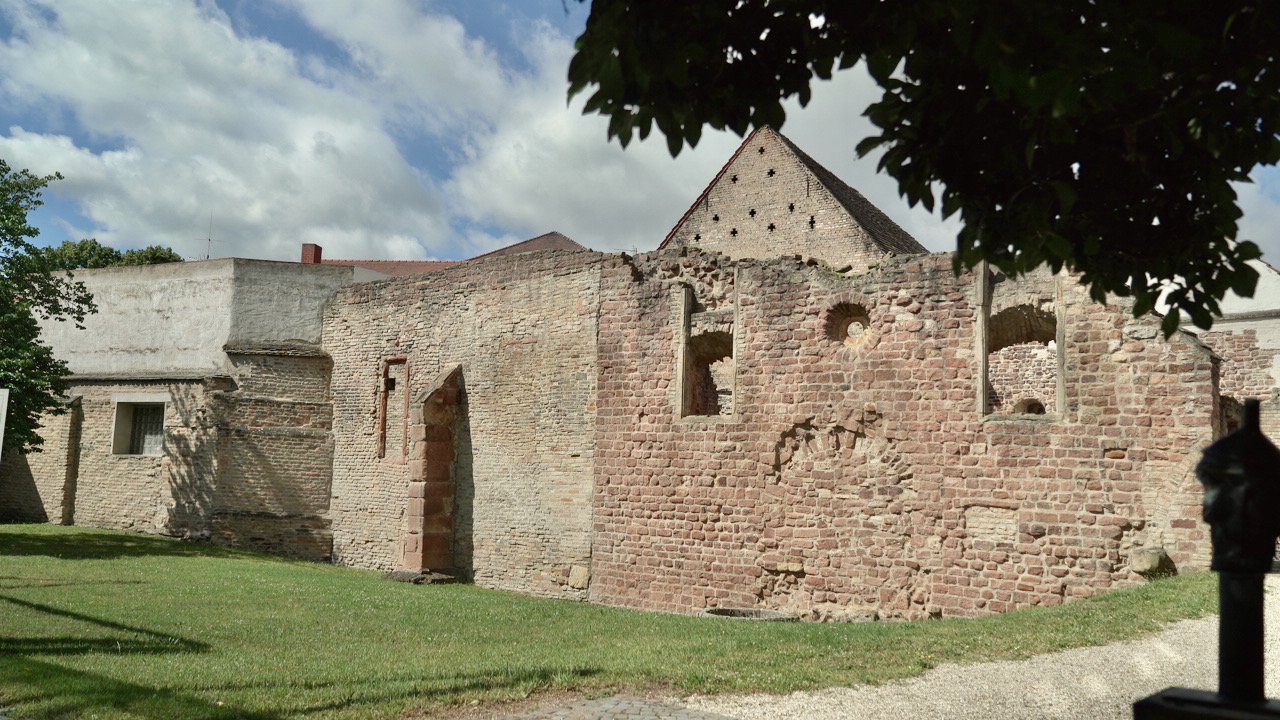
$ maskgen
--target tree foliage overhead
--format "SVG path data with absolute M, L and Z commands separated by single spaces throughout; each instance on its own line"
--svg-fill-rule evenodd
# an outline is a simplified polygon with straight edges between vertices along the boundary
M 64 241 L 58 246 L 49 247 L 41 250 L 50 266 L 62 270 L 87 269 L 120 266 L 158 264 L 176 262 L 182 262 L 183 258 L 170 248 L 158 245 L 154 245 L 138 249 L 130 249 L 123 252 L 102 244 L 95 239 L 90 238 L 77 241 Z
M 633 0 L 595 0 L 569 69 L 570 97 L 592 86 L 584 110 L 609 116 L 609 134 L 624 145 L 658 127 L 673 154 L 698 142 L 704 125 L 743 134 L 752 127 L 784 124 L 783 99 L 808 103 L 813 82 L 862 61 L 884 93 L 865 113 L 880 132 L 856 144 L 860 155 L 883 149 L 880 167 L 896 179 L 906 200 L 963 220 L 955 257 L 958 269 L 986 260 L 1007 273 L 1020 274 L 1043 264 L 1077 271 L 1095 299 L 1133 294 L 1135 315 L 1150 311 L 1164 286 L 1172 285 L 1167 301 L 1207 329 L 1225 292 L 1251 295 L 1258 275 L 1247 263 L 1261 254 L 1255 243 L 1235 240 L 1240 212 L 1230 181 L 1246 181 L 1254 166 L 1280 161 L 1280 5 L 1266 3 L 1067 0 L 1049 3 L 996 0 L 990 2 L 835 0 L 691 0 L 674 4 Z M 1169 312 L 1164 325 L 1167 334 L 1177 328 L 1178 312 Z
M 37 176 L 25 170 L 13 171 L 4 160 L 0 160 L 0 386 L 10 390 L 4 441 L 5 451 L 25 452 L 37 449 L 41 442 L 37 431 L 39 416 L 45 412 L 57 414 L 63 411 L 63 398 L 68 388 L 66 378 L 68 370 L 64 362 L 53 357 L 51 349 L 39 341 L 39 327 L 36 318 L 65 320 L 80 324 L 86 315 L 95 311 L 91 296 L 82 284 L 57 270 L 31 241 L 39 232 L 27 220 L 28 213 L 40 206 L 43 187 L 61 175 Z

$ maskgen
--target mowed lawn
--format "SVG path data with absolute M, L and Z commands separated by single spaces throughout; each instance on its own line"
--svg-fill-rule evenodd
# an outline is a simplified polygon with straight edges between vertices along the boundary
M 0 525 L 0 709 L 17 718 L 391 718 L 442 711 L 446 706 L 516 699 L 547 689 L 602 693 L 616 688 L 708 692 L 760 690 L 776 692 L 888 680 L 917 673 L 940 663 L 1019 657 L 1074 646 L 1109 642 L 1155 630 L 1173 620 L 1206 614 L 1216 607 L 1215 585 L 1208 573 L 1176 578 L 1067 605 L 974 620 L 834 625 L 752 622 L 655 614 L 532 598 L 465 585 L 417 586 L 383 580 L 378 573 L 284 560 L 150 536 L 44 525 Z

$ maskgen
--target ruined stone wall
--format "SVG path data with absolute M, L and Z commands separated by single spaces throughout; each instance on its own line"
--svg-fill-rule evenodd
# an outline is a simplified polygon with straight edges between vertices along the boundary
M 1200 339 L 1221 358 L 1219 387 L 1222 398 L 1222 432 L 1229 432 L 1237 428 L 1242 420 L 1243 404 L 1246 399 L 1255 398 L 1260 401 L 1260 424 L 1263 431 L 1273 442 L 1280 437 L 1280 398 L 1273 373 L 1280 351 L 1259 340 L 1259 327 L 1232 327 L 1228 325 L 1226 329 L 1200 333 Z
M 1139 580 L 1130 564 L 1137 550 L 1163 548 L 1180 568 L 1204 565 L 1208 540 L 1199 520 L 1199 487 L 1191 473 L 1195 453 L 1211 438 L 1215 399 L 1213 359 L 1199 344 L 1183 336 L 1161 340 L 1154 319 L 1131 319 L 1125 309 L 1096 305 L 1070 283 L 1061 293 L 1066 407 L 1046 415 L 984 415 L 972 275 L 955 278 L 946 255 L 896 261 L 865 275 L 848 277 L 791 261 L 738 263 L 733 284 L 714 289 L 688 280 L 726 271 L 725 259 L 688 250 L 609 260 L 602 274 L 592 601 L 684 613 L 715 606 L 775 608 L 817 619 L 970 615 L 1059 602 Z M 683 417 L 675 401 L 682 336 L 680 283 L 734 310 L 734 415 Z
M 43 415 L 37 432 L 44 441 L 40 451 L 24 455 L 16 452 L 6 452 L 0 462 L 0 522 L 45 522 L 60 523 L 64 521 L 64 505 L 67 498 L 68 480 L 74 480 L 73 465 L 78 448 L 78 440 L 81 412 L 79 402 L 69 403 L 63 415 Z
M 988 363 L 989 404 L 991 412 L 1000 413 L 1018 411 L 1029 402 L 1038 402 L 1042 412 L 1056 412 L 1057 376 L 1056 348 L 1051 345 L 1029 342 L 1009 346 L 989 354 Z
M 1220 394 L 1242 401 L 1247 398 L 1269 399 L 1275 394 L 1276 383 L 1271 374 L 1279 350 L 1263 349 L 1259 346 L 1257 330 L 1250 328 L 1237 331 L 1228 330 L 1204 332 L 1200 336 L 1203 342 L 1222 358 L 1220 385 Z
M 73 386 L 70 395 L 79 397 L 83 415 L 76 478 L 66 494 L 70 520 L 77 525 L 179 535 L 198 534 L 204 530 L 214 485 L 216 433 L 209 410 L 206 389 L 201 381 L 83 381 Z M 163 414 L 163 453 L 150 455 L 121 453 L 114 434 L 119 402 L 165 403 Z
M 328 513 L 333 444 L 331 436 L 332 408 L 327 391 L 331 364 L 327 357 L 241 352 L 228 355 L 235 372 L 234 384 L 216 394 L 218 421 L 217 455 L 218 459 L 217 488 L 210 505 L 209 530 L 212 541 L 316 560 L 328 560 L 332 542 Z
M 796 255 L 821 259 L 835 268 L 851 267 L 860 272 L 881 261 L 887 253 L 858 222 L 806 164 L 772 130 L 763 129 L 755 134 L 752 142 L 731 159 L 721 175 L 673 231 L 671 247 L 690 246 L 736 258 L 767 258 Z M 885 225 L 887 233 L 906 235 L 878 210 L 857 195 L 870 217 L 863 219 Z M 856 195 L 856 191 L 843 186 L 841 190 Z M 824 180 L 842 184 L 831 175 Z
M 490 258 L 428 275 L 355 285 L 341 291 L 325 317 L 324 344 L 333 357 L 334 463 L 332 512 L 335 562 L 384 569 L 403 567 L 409 502 L 424 502 L 408 492 L 414 471 L 405 442 L 388 442 L 397 429 L 386 424 L 406 422 L 412 442 L 449 442 L 435 433 L 452 434 L 453 458 L 449 475 L 456 487 L 452 500 L 454 565 L 481 585 L 562 597 L 584 597 L 590 560 L 591 498 L 596 391 L 596 325 L 600 256 L 593 253 L 543 252 Z M 402 403 L 423 403 L 455 366 L 461 365 L 461 396 L 450 432 L 411 423 L 424 413 L 404 412 Z
M 53 522 L 175 535 L 319 560 L 329 558 L 331 545 L 327 516 L 332 441 L 329 435 L 332 410 L 327 400 L 328 358 L 242 354 L 230 356 L 236 376 L 180 380 L 78 379 L 72 387 L 70 413 L 44 418 L 45 453 L 6 457 L 0 487 L 4 507 L 22 510 L 9 519 Z M 156 405 L 163 403 L 163 440 L 145 453 L 131 453 L 127 446 L 129 415 L 120 405 Z

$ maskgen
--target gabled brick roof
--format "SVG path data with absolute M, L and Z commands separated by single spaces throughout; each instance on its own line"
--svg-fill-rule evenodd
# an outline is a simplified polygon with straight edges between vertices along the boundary
M 930 252 L 896 223 L 855 189 L 843 181 L 807 154 L 781 133 L 774 131 L 783 144 L 793 152 L 814 176 L 867 232 L 877 244 L 887 251 L 899 254 L 926 254 Z
M 328 265 L 357 267 L 390 276 L 403 276 L 435 272 L 452 266 L 485 258 L 522 253 L 556 249 L 570 251 L 588 250 L 589 249 L 559 232 L 552 231 L 539 236 L 473 257 L 467 260 L 376 260 L 322 259 L 321 264 Z
M 418 260 L 365 260 L 343 259 L 322 259 L 320 264 L 329 265 L 358 267 L 391 276 L 403 276 L 433 272 L 459 264 L 464 261 Z
M 554 249 L 573 251 L 587 250 L 589 249 L 557 231 L 552 231 L 542 235 L 471 258 L 471 260 L 475 260 L 488 257 Z
M 861 194 L 815 160 L 781 133 L 765 125 L 756 129 L 747 136 L 711 181 L 672 228 L 659 246 L 659 250 L 668 245 L 680 229 L 710 193 L 721 181 L 730 166 L 753 141 L 757 134 L 766 131 L 772 132 L 781 142 L 832 195 L 858 224 L 863 227 L 874 242 L 886 252 L 898 254 L 928 254 L 928 250 Z

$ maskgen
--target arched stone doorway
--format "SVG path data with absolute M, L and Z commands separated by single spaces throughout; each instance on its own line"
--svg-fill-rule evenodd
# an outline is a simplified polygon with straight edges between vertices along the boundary
M 410 480 L 408 490 L 403 562 L 404 569 L 412 571 L 453 572 L 457 567 L 454 544 L 455 532 L 455 510 L 457 490 L 456 453 L 458 429 L 465 426 L 465 399 L 461 364 L 442 372 L 435 382 L 416 398 L 411 408 Z

